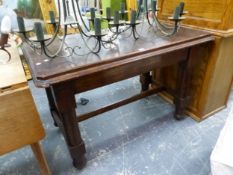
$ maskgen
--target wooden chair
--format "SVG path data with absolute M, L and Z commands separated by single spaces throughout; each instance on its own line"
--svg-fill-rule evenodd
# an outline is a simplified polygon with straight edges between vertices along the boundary
M 39 141 L 44 138 L 45 132 L 40 119 L 37 111 L 30 91 L 26 80 L 20 59 L 15 44 L 11 43 L 12 47 L 9 50 L 12 56 L 12 60 L 8 64 L 4 65 L 0 65 L 0 156 L 25 146 L 30 145 L 33 152 L 38 161 L 41 172 L 44 175 L 49 175 L 51 174 L 44 155 L 41 147 Z M 2 56 L 0 51 L 0 58 Z

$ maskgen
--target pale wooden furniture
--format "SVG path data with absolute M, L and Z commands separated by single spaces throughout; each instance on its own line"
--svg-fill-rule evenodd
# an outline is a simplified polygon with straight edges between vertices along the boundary
M 23 147 L 27 145 L 31 145 L 31 147 L 39 163 L 40 168 L 42 175 L 49 175 L 51 174 L 44 155 L 39 143 L 40 140 L 44 138 L 45 133 L 37 111 L 30 91 L 28 86 L 16 46 L 11 42 L 12 47 L 8 49 L 12 55 L 12 59 L 9 63 L 4 65 L 0 65 L 0 125 L 0 155 L 2 155 Z M 1 57 L 1 51 L 0 54 Z
M 233 0 L 183 0 L 186 4 L 185 8 L 189 13 L 186 15 L 187 19 L 183 21 L 183 25 L 193 28 L 198 28 L 212 33 L 216 37 L 214 45 L 204 46 L 207 48 L 201 47 L 196 47 L 196 53 L 192 57 L 198 57 L 196 64 L 196 68 L 192 74 L 192 86 L 190 90 L 190 96 L 191 96 L 187 113 L 198 121 L 200 121 L 212 115 L 226 106 L 230 90 L 232 85 L 233 69 Z M 159 7 L 161 10 L 159 13 L 159 19 L 166 20 L 169 15 L 171 15 L 176 5 L 181 1 L 177 0 L 159 0 Z M 172 76 L 166 76 L 161 79 L 169 88 L 173 89 L 176 76 L 177 67 L 165 69 L 156 72 L 155 79 L 159 79 L 159 72 L 162 72 L 168 75 L 174 74 Z M 173 98 L 167 94 L 161 94 L 170 101 Z

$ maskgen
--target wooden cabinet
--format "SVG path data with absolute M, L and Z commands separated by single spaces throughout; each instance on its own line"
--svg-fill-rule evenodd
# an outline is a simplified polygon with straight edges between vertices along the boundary
M 45 132 L 35 106 L 34 101 L 27 83 L 21 61 L 20 60 L 17 48 L 16 47 L 13 42 L 11 43 L 12 47 L 11 48 L 7 48 L 11 54 L 12 58 L 10 62 L 4 65 L 0 65 L 0 130 L 0 155 L 10 152 L 30 144 L 35 155 L 38 160 L 41 171 L 43 175 L 49 175 L 50 173 L 45 157 L 40 146 L 39 141 L 44 138 Z M 1 50 L 0 52 L 0 59 L 1 57 Z
M 187 113 L 195 119 L 200 121 L 210 116 L 216 112 L 226 107 L 232 84 L 233 70 L 233 0 L 183 0 L 186 4 L 185 8 L 189 13 L 186 20 L 183 21 L 183 25 L 188 27 L 202 29 L 211 32 L 215 37 L 215 41 L 213 45 L 202 47 L 198 47 L 192 55 L 194 58 L 196 67 L 192 74 L 191 79 L 192 85 L 190 89 L 190 95 L 191 97 L 187 111 Z M 154 78 L 157 80 L 163 81 L 167 87 L 173 89 L 176 77 L 177 67 L 171 67 L 171 68 L 155 71 Z M 164 20 L 171 15 L 174 8 L 181 1 L 177 0 L 159 0 L 159 6 L 161 10 L 159 13 L 159 18 Z M 173 98 L 167 94 L 163 94 L 161 95 L 169 100 Z M 162 72 L 164 76 L 159 76 Z M 172 74 L 174 76 L 167 76 Z
M 189 25 L 218 30 L 225 30 L 223 31 L 232 30 L 233 28 L 233 0 L 181 0 L 186 3 L 185 4 L 185 9 L 189 12 L 186 16 L 187 18 L 183 23 Z M 165 19 L 173 13 L 173 11 L 177 5 L 182 1 L 179 0 L 159 0 L 159 5 L 161 9 L 159 13 L 161 18 Z

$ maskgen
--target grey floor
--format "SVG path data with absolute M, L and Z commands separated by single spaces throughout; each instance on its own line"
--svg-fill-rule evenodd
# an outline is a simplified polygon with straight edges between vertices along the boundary
M 86 144 L 87 152 L 86 156 L 88 160 L 86 167 L 80 171 L 76 170 L 73 166 L 61 132 L 53 126 L 44 90 L 35 88 L 32 82 L 29 82 L 39 112 L 43 121 L 47 136 L 42 142 L 43 147 L 50 167 L 54 175 L 72 175 L 76 174 L 81 175 L 209 175 L 210 171 L 210 167 L 209 158 L 227 116 L 229 109 L 233 102 L 232 94 L 227 108 L 204 121 L 199 124 L 190 118 L 180 121 L 176 121 L 173 117 L 174 107 L 155 95 L 133 103 L 101 115 L 80 124 L 81 133 Z M 137 78 L 133 78 L 125 81 L 82 94 L 81 97 L 85 97 L 90 99 L 90 103 L 86 106 L 78 106 L 78 113 L 83 113 L 118 100 L 132 95 L 140 91 L 140 86 Z M 37 163 L 29 147 L 27 147 L 0 157 L 0 175 L 35 175 L 39 174 Z

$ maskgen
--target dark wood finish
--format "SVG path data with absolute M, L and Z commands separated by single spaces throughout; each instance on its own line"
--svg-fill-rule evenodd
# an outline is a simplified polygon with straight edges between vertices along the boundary
M 58 127 L 57 126 L 59 125 L 57 124 L 52 111 L 56 111 L 56 113 L 59 113 L 59 111 L 57 111 L 56 105 L 53 99 L 53 95 L 50 87 L 49 87 L 45 89 L 46 91 L 47 96 L 48 100 L 51 113 L 52 116 L 54 121 L 54 126 Z
M 90 112 L 77 117 L 77 121 L 80 122 L 86 120 L 95 116 L 114 109 L 122 106 L 133 102 L 141 99 L 154 94 L 160 92 L 165 88 L 161 87 L 159 88 L 155 88 L 148 90 L 145 91 L 139 94 L 129 98 L 125 100 L 120 101 L 116 103 L 110 105 L 102 108 L 95 111 Z
M 151 77 L 150 72 L 146 72 L 148 73 L 145 73 L 140 76 L 141 90 L 142 92 L 148 90 L 150 85 L 152 82 L 152 75 Z
M 175 118 L 179 120 L 184 118 L 183 114 L 186 107 L 188 98 L 187 97 L 187 91 L 189 87 L 189 81 L 188 83 L 190 76 L 190 65 L 191 67 L 190 61 L 191 63 L 190 54 L 190 50 L 192 49 L 188 49 L 187 56 L 185 61 L 181 62 L 178 64 L 179 68 L 177 79 L 176 90 L 176 95 L 174 99 L 174 103 L 176 104 Z
M 80 168 L 85 164 L 85 147 L 81 137 L 77 122 L 90 118 L 94 115 L 100 114 L 107 111 L 155 93 L 159 89 L 150 89 L 151 80 L 151 76 L 149 72 L 156 68 L 160 68 L 176 64 L 182 65 L 182 70 L 180 78 L 177 82 L 176 98 L 175 102 L 176 108 L 176 118 L 181 118 L 185 108 L 186 91 L 188 87 L 187 81 L 189 77 L 190 60 L 189 53 L 194 46 L 209 42 L 213 40 L 212 36 L 205 32 L 185 28 L 181 28 L 179 33 L 169 38 L 158 36 L 145 26 L 145 33 L 142 34 L 141 38 L 136 41 L 131 38 L 123 38 L 118 41 L 120 44 L 117 48 L 109 50 L 104 49 L 97 55 L 92 54 L 84 56 L 75 56 L 67 58 L 57 58 L 49 61 L 45 61 L 46 57 L 36 55 L 28 46 L 24 45 L 23 50 L 25 56 L 30 64 L 30 68 L 32 73 L 33 79 L 37 87 L 47 88 L 47 93 L 52 114 L 56 124 L 61 128 L 65 137 L 71 156 L 73 159 L 75 167 Z M 76 106 L 74 95 L 86 91 L 136 76 L 141 74 L 142 93 L 130 98 L 83 115 L 77 119 L 75 110 Z M 68 38 L 68 44 L 73 45 L 77 42 L 79 35 Z
M 65 135 L 66 142 L 68 146 L 69 151 L 73 160 L 73 163 L 76 168 L 80 169 L 86 164 L 86 160 L 84 154 L 86 151 L 84 143 L 81 137 L 79 127 L 76 120 L 76 106 L 75 95 L 72 87 L 58 84 L 58 85 L 53 86 L 51 89 L 53 97 L 53 98 L 49 100 L 54 102 L 57 109 L 53 111 L 53 113 L 58 114 L 57 117 L 53 114 L 55 121 L 55 122 L 62 130 L 64 137 Z

